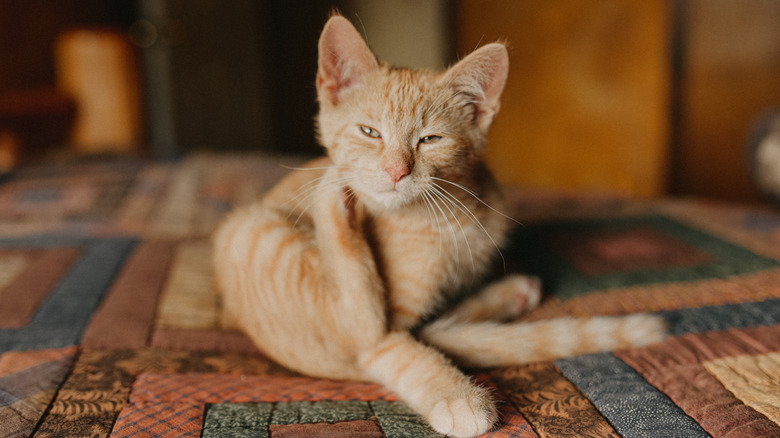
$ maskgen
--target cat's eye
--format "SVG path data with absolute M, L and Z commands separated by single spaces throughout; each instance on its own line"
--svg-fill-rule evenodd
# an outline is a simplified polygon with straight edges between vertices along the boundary
M 436 135 L 428 135 L 430 136 L 425 136 L 420 138 L 419 141 L 420 144 L 432 144 L 436 143 L 442 139 L 442 136 Z
M 373 128 L 361 125 L 359 127 L 362 133 L 367 136 L 373 138 L 382 138 L 381 134 L 376 130 Z

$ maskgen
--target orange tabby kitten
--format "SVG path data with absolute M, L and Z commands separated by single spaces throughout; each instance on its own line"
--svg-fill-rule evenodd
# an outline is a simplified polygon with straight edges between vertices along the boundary
M 257 204 L 231 214 L 215 235 L 215 268 L 226 311 L 265 353 L 281 364 L 305 374 L 327 378 L 369 380 L 385 385 L 426 418 L 439 433 L 462 437 L 478 435 L 488 431 L 497 419 L 497 411 L 488 390 L 475 384 L 450 361 L 466 366 L 487 367 L 515 364 L 626 347 L 659 340 L 665 332 L 660 318 L 647 315 L 554 320 L 531 323 L 501 323 L 539 302 L 539 281 L 513 275 L 483 289 L 414 335 L 408 332 L 447 299 L 485 273 L 508 229 L 507 219 L 491 207 L 501 204 L 497 188 L 482 159 L 488 129 L 499 109 L 499 99 L 508 72 L 508 55 L 502 43 L 483 46 L 443 73 L 394 68 L 379 63 L 350 22 L 338 15 L 327 22 L 319 43 L 319 67 L 316 81 L 320 108 L 318 123 L 320 139 L 329 156 L 287 176 Z

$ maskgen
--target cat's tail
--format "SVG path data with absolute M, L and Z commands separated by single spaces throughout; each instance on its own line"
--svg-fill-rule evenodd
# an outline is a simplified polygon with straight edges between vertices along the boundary
M 644 345 L 662 340 L 666 333 L 666 324 L 660 316 L 645 314 L 635 314 L 626 316 L 610 317 L 562 318 L 530 322 L 503 323 L 495 322 L 461 322 L 454 318 L 444 318 L 433 322 L 422 329 L 420 333 L 421 340 L 438 348 L 463 366 L 476 368 L 514 365 L 539 361 L 545 361 L 566 357 L 614 350 Z

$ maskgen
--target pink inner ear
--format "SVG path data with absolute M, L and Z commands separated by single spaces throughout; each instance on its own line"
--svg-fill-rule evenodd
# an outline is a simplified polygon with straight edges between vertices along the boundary
M 497 42 L 485 46 L 472 53 L 452 67 L 442 77 L 453 86 L 474 97 L 474 103 L 477 107 L 477 122 L 483 130 L 488 128 L 500 107 L 500 98 L 508 73 L 508 55 L 505 47 Z
M 492 69 L 487 83 L 483 85 L 483 90 L 485 94 L 485 99 L 489 104 L 491 106 L 495 107 L 494 111 L 498 111 L 500 97 L 504 87 L 508 73 L 508 60 L 504 51 L 492 58 Z
M 333 105 L 337 104 L 340 91 L 360 82 L 365 74 L 376 68 L 378 64 L 374 56 L 358 32 L 348 20 L 340 16 L 334 16 L 327 22 L 320 38 L 319 47 L 319 68 L 317 78 L 318 91 L 322 97 L 326 97 Z

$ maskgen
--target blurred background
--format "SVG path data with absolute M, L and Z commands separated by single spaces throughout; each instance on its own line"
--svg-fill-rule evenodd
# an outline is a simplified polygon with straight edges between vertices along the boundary
M 697 195 L 740 200 L 759 199 L 746 160 L 748 135 L 761 114 L 780 105 L 780 0 L 513 0 L 339 0 L 335 1 L 213 0 L 0 0 L 0 171 L 57 154 L 129 153 L 169 160 L 197 150 L 319 154 L 311 121 L 316 111 L 314 82 L 317 37 L 332 7 L 340 10 L 362 31 L 379 58 L 402 66 L 442 68 L 485 43 L 500 39 L 510 44 L 511 67 L 500 114 L 492 129 L 488 160 L 502 182 L 543 189 L 618 193 L 630 196 Z

